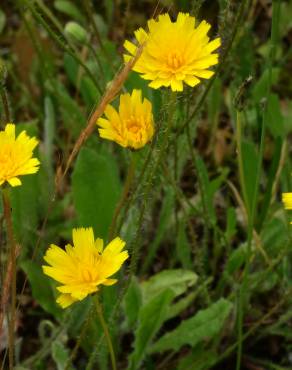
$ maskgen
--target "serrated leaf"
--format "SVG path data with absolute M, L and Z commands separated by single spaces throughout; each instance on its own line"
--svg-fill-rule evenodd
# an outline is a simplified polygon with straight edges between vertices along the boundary
M 168 350 L 178 351 L 182 346 L 187 345 L 193 347 L 202 341 L 209 340 L 218 334 L 222 328 L 226 319 L 231 311 L 232 303 L 224 299 L 221 299 L 206 309 L 200 311 L 195 315 L 189 319 L 183 321 L 177 328 L 161 337 L 150 349 L 149 353 L 162 352 Z
M 64 345 L 62 342 L 58 341 L 54 341 L 52 344 L 52 357 L 56 364 L 58 370 L 64 370 L 66 369 L 66 365 L 68 361 L 69 357 L 69 352 L 67 348 L 66 349 Z
M 106 238 L 116 204 L 118 201 L 121 188 L 117 166 L 113 156 L 105 153 L 101 154 L 96 153 L 94 150 L 83 147 L 80 152 L 72 176 L 72 185 L 74 205 L 76 209 L 78 222 L 81 227 L 93 227 L 96 237 Z
M 142 303 L 142 294 L 141 289 L 137 280 L 136 277 L 132 277 L 131 281 L 124 298 L 124 308 L 127 319 L 127 323 L 129 328 L 133 327 L 135 325 Z
M 180 269 L 174 269 L 172 270 L 165 270 L 153 276 L 148 280 L 141 284 L 143 293 L 143 300 L 146 302 L 166 289 L 171 288 L 176 296 L 177 296 L 185 292 L 189 287 L 194 285 L 197 281 L 198 277 L 193 271 Z

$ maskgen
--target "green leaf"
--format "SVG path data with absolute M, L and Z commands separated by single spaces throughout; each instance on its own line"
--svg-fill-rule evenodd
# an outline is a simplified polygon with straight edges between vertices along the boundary
M 64 57 L 64 68 L 70 81 L 75 87 L 76 89 L 80 89 L 81 94 L 84 101 L 89 110 L 93 105 L 97 102 L 100 95 L 93 81 L 86 75 L 80 72 L 79 66 L 75 59 L 69 54 L 65 52 Z M 94 74 L 98 75 L 99 71 L 96 71 L 94 68 L 90 68 Z
M 87 41 L 89 37 L 86 31 L 81 25 L 76 22 L 72 21 L 69 21 L 65 26 L 64 32 L 72 41 L 76 42 L 79 44 L 86 44 Z
M 142 272 L 146 272 L 148 268 L 151 264 L 157 253 L 157 250 L 162 240 L 165 235 L 167 228 L 169 227 L 170 219 L 172 216 L 172 211 L 174 206 L 174 202 L 175 198 L 173 189 L 168 187 L 162 206 L 159 216 L 159 223 L 157 226 L 154 239 L 150 245 L 147 254 L 143 263 L 143 267 Z
M 62 310 L 55 301 L 55 297 L 53 289 L 50 283 L 50 280 L 43 272 L 40 265 L 37 263 L 29 260 L 21 262 L 21 267 L 27 275 L 32 291 L 32 295 L 36 301 L 40 304 L 43 309 L 51 314 L 56 318 L 60 318 L 62 314 Z
M 46 87 L 58 100 L 58 104 L 62 117 L 62 121 L 67 130 L 71 133 L 73 140 L 79 136 L 80 132 L 85 126 L 86 118 L 76 102 L 69 94 L 68 92 L 62 84 L 55 79 L 54 84 L 48 81 L 46 83 Z
M 85 23 L 85 19 L 84 17 L 78 8 L 74 4 L 72 1 L 64 0 L 56 0 L 54 3 L 54 7 L 59 11 L 71 17 L 77 21 L 82 22 L 80 23 Z
M 191 247 L 187 237 L 185 227 L 186 229 L 186 224 L 187 224 L 185 219 L 181 220 L 179 224 L 176 242 L 176 251 L 177 257 L 180 262 L 185 269 L 190 269 L 192 268 Z
M 276 257 L 282 252 L 286 245 L 289 241 L 287 226 L 286 222 L 280 218 L 274 217 L 267 221 L 262 230 L 261 235 L 261 239 L 263 247 L 267 254 L 272 257 Z
M 118 201 L 121 188 L 117 166 L 113 156 L 105 153 L 100 154 L 91 149 L 83 147 L 80 152 L 72 176 L 72 182 L 73 198 L 77 214 L 79 226 L 86 227 L 93 227 L 96 237 L 106 238 L 116 204 Z
M 257 167 L 258 157 L 254 145 L 250 142 L 242 141 L 242 149 L 244 181 L 246 192 L 247 199 L 246 199 L 249 210 L 251 211 L 253 199 L 255 192 L 255 184 L 257 173 Z
M 268 69 L 265 69 L 262 75 L 259 80 L 255 83 L 252 94 L 253 95 L 253 99 L 255 103 L 259 103 L 262 99 L 263 98 L 267 96 L 267 89 L 269 77 L 269 73 Z M 280 73 L 280 69 L 278 68 L 273 68 L 272 71 L 272 84 L 274 84 L 278 81 Z
M 245 261 L 247 256 L 246 245 L 247 244 L 242 244 L 231 253 L 226 264 L 226 268 L 225 268 L 228 273 L 228 274 L 232 275 L 237 271 L 238 271 Z
M 275 138 L 279 137 L 283 138 L 284 137 L 286 133 L 284 127 L 284 119 L 281 110 L 280 102 L 279 98 L 276 94 L 272 93 L 271 93 L 268 100 L 267 105 L 267 126 L 274 137 Z
M 11 196 L 12 216 L 15 235 L 18 242 L 21 242 L 21 246 L 34 247 L 37 237 L 37 233 L 36 231 L 38 226 L 40 209 L 39 208 L 39 199 L 40 189 L 38 181 L 40 174 L 40 170 L 38 173 L 29 175 L 21 176 L 22 185 L 18 187 L 11 187 Z M 29 136 L 34 136 L 38 137 L 38 132 L 36 122 L 29 122 L 31 123 L 20 124 L 16 125 L 16 134 L 18 135 L 21 131 L 25 130 Z M 34 152 L 34 157 L 39 158 L 37 148 Z M 27 252 L 29 249 L 23 249 L 23 252 Z
M 0 34 L 1 34 L 5 26 L 6 22 L 6 16 L 4 12 L 0 9 Z
M 22 245 L 28 247 L 28 246 L 33 247 L 35 244 L 37 238 L 37 234 L 36 232 L 38 224 L 39 214 L 38 203 L 38 199 L 37 194 L 39 194 L 38 179 L 37 180 L 38 175 L 33 174 L 33 175 L 24 176 L 21 178 L 22 186 L 16 187 L 11 189 L 11 194 L 12 216 L 14 229 L 17 241 L 21 242 Z M 28 251 L 26 249 L 24 252 Z
M 169 305 L 175 295 L 171 289 L 167 289 L 150 300 L 140 311 L 138 319 L 138 327 L 135 334 L 134 350 L 130 357 L 130 361 L 129 370 L 133 370 L 138 369 L 140 364 L 144 357 L 146 353 L 147 348 L 151 342 L 161 326 L 166 316 Z
M 263 224 L 267 216 L 270 206 L 272 198 L 273 188 L 275 181 L 281 158 L 282 147 L 283 143 L 282 139 L 279 137 L 274 140 L 274 149 L 273 153 L 272 162 L 268 171 L 268 180 L 264 194 L 262 207 L 261 208 L 261 212 L 259 217 L 259 221 L 257 222 L 258 226 L 257 230 L 261 230 Z
M 56 364 L 58 370 L 64 370 L 66 369 L 66 365 L 69 358 L 69 352 L 67 348 L 66 349 L 64 345 L 62 342 L 58 341 L 54 341 L 52 344 L 52 350 L 51 348 L 52 356 L 52 357 Z
M 135 325 L 142 303 L 142 294 L 141 289 L 137 280 L 136 277 L 132 277 L 131 281 L 124 298 L 124 308 L 127 319 L 127 323 L 129 328 L 133 327 Z
M 209 340 L 218 335 L 223 326 L 225 321 L 229 314 L 232 308 L 232 303 L 224 299 L 220 299 L 219 301 L 213 304 L 206 309 L 199 311 L 196 315 L 189 319 L 183 321 L 177 328 L 161 337 L 150 349 L 149 353 L 161 352 L 169 350 L 178 351 L 183 345 L 189 345 L 193 347 L 202 341 Z
M 210 351 L 204 351 L 204 349 L 199 346 L 199 348 L 197 348 L 191 352 L 191 353 L 180 360 L 178 367 L 178 370 L 209 370 L 218 357 L 218 354 L 214 352 Z
M 182 298 L 177 302 L 171 305 L 169 308 L 167 316 L 167 320 L 174 317 L 178 315 L 183 311 L 193 302 L 197 295 L 197 292 L 191 292 L 191 293 L 187 295 L 188 296 Z
M 231 239 L 236 232 L 236 212 L 234 208 L 235 207 L 229 207 L 227 210 L 227 222 L 225 234 L 226 239 L 227 239 L 230 243 Z
M 143 298 L 144 302 L 148 301 L 165 290 L 171 288 L 176 296 L 177 296 L 185 292 L 188 288 L 196 283 L 198 276 L 192 271 L 180 269 L 174 269 L 172 270 L 165 270 L 153 276 L 148 280 L 141 284 L 143 293 Z

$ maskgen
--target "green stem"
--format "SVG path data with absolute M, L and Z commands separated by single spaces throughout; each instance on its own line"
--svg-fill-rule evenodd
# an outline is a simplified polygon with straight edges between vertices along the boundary
M 3 188 L 2 191 L 3 203 L 4 213 L 4 217 L 6 224 L 8 244 L 9 244 L 9 263 L 11 267 L 11 313 L 9 323 L 9 369 L 13 370 L 14 365 L 14 347 L 15 341 L 14 332 L 16 317 L 16 245 L 13 230 L 10 199 L 9 188 Z
M 157 160 L 156 161 L 151 169 L 146 181 L 146 186 L 145 193 L 141 209 L 136 232 L 136 236 L 132 244 L 133 247 L 132 250 L 131 260 L 129 269 L 130 273 L 129 282 L 131 277 L 135 272 L 137 265 L 138 258 L 139 252 L 139 240 L 141 235 L 141 231 L 145 213 L 148 200 L 151 190 L 153 186 L 152 182 L 156 174 L 161 163 L 168 146 L 169 136 L 173 122 L 173 118 L 176 106 L 176 94 L 172 92 L 169 100 L 170 108 L 168 118 L 168 124 L 163 135 L 162 142 Z
M 96 294 L 94 298 L 95 301 L 96 309 L 100 323 L 104 332 L 104 333 L 107 343 L 109 351 L 113 370 L 117 370 L 116 364 L 115 355 L 111 339 L 107 324 L 106 323 L 103 314 L 103 312 L 101 304 L 99 302 L 98 297 Z
M 242 131 L 241 116 L 241 112 L 237 111 L 236 114 L 236 138 L 237 152 L 238 164 L 239 172 L 240 184 L 243 195 L 244 202 L 245 204 L 248 217 L 250 216 L 250 207 L 248 203 L 247 193 L 246 189 L 243 165 L 242 146 Z
M 248 233 L 247 254 L 246 261 L 243 273 L 243 278 L 239 293 L 238 308 L 238 342 L 237 353 L 236 370 L 240 370 L 241 366 L 242 352 L 243 332 L 244 302 L 246 295 L 248 284 L 248 278 L 252 251 L 251 246 L 252 241 L 254 220 L 257 207 L 257 202 L 259 191 L 259 187 L 263 157 L 266 131 L 267 111 L 267 103 L 263 112 L 261 134 L 259 152 L 257 167 L 257 173 L 255 183 L 255 189 L 252 201 L 251 208 L 248 218 Z M 275 53 L 276 44 L 278 37 L 278 29 L 280 14 L 280 0 L 273 0 L 272 5 L 272 16 L 271 39 L 271 47 L 268 68 L 267 94 L 266 97 L 267 102 L 269 101 L 272 79 L 272 69 Z
M 157 160 L 153 159 L 154 148 L 156 148 L 158 133 L 153 140 L 151 146 L 137 182 L 138 184 L 135 190 L 135 194 L 141 186 L 145 186 L 144 196 L 136 231 L 132 242 L 131 243 L 131 260 L 129 268 L 129 275 L 122 286 L 119 296 L 113 309 L 110 318 L 110 325 L 116 318 L 117 313 L 123 298 L 128 288 L 132 276 L 135 272 L 139 253 L 138 245 L 141 234 L 142 223 L 143 223 L 147 202 L 151 189 L 153 179 L 162 160 L 168 145 L 168 138 L 171 127 L 172 127 L 173 117 L 176 105 L 175 103 L 176 99 L 176 94 L 171 94 L 170 101 L 170 109 L 168 113 L 168 124 L 163 133 L 162 143 L 160 147 L 160 151 Z M 88 370 L 93 368 L 97 354 L 97 349 L 99 346 L 97 345 L 91 355 L 86 369 Z M 146 175 L 146 170 L 151 162 L 151 158 L 154 163 L 145 181 L 144 178 Z M 134 198 L 133 192 L 131 192 L 131 203 Z M 129 201 L 126 208 L 129 209 Z M 125 219 L 125 214 L 122 218 Z M 120 230 L 121 225 L 119 225 Z
M 199 100 L 196 105 L 193 111 L 186 121 L 181 127 L 178 133 L 178 135 L 184 131 L 193 119 L 197 114 L 201 108 L 218 74 L 220 73 L 222 69 L 226 67 L 226 60 L 229 53 L 231 49 L 238 30 L 240 25 L 242 21 L 244 11 L 247 0 L 242 0 L 235 18 L 234 25 L 231 36 L 227 45 L 220 59 L 221 59 L 220 63 L 217 67 L 214 75 L 208 83 L 204 92 Z
M 100 94 L 102 95 L 102 90 L 99 84 L 99 83 L 92 72 L 77 54 L 71 44 L 68 45 L 57 35 L 55 33 L 50 27 L 47 22 L 43 19 L 42 15 L 39 13 L 34 4 L 32 4 L 27 0 L 22 0 L 30 10 L 33 15 L 38 22 L 43 26 L 52 38 L 62 49 L 73 57 L 77 63 L 79 63 L 83 68 L 87 74 L 91 79 L 95 85 Z M 45 15 L 49 16 L 50 12 Z M 64 38 L 63 34 L 62 33 L 62 38 Z
M 135 170 L 135 154 L 131 152 L 131 157 L 124 186 L 120 199 L 116 206 L 113 216 L 111 224 L 109 230 L 109 241 L 111 241 L 115 234 L 117 221 L 120 214 L 127 200 L 132 184 L 134 178 Z

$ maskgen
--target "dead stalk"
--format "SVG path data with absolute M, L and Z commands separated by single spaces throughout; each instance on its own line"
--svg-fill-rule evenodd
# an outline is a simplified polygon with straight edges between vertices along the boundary
M 64 172 L 56 178 L 56 187 L 59 191 L 62 181 L 66 175 L 72 164 L 81 147 L 91 134 L 94 130 L 97 121 L 102 115 L 106 107 L 116 96 L 123 86 L 124 83 L 127 78 L 129 73 L 142 53 L 143 47 L 145 45 L 141 45 L 137 50 L 136 56 L 129 61 L 124 67 L 121 72 L 117 74 L 106 91 L 102 98 L 100 103 L 93 113 L 89 118 L 88 123 L 86 127 L 81 133 L 74 146 L 70 154 L 66 164 Z

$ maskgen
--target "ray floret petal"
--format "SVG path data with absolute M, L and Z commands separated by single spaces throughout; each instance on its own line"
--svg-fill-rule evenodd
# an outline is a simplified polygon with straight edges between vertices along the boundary
M 152 139 L 154 132 L 154 122 L 152 112 L 152 103 L 146 98 L 143 99 L 141 90 L 134 89 L 131 94 L 127 93 L 120 96 L 119 110 L 118 111 L 110 105 L 107 106 L 105 110 L 105 118 L 98 119 L 97 124 L 99 127 L 98 131 L 101 138 L 113 141 L 126 148 L 139 149 L 143 147 Z
M 152 19 L 148 21 L 148 32 L 141 28 L 135 31 L 136 44 L 127 40 L 123 44 L 127 52 L 124 56 L 125 62 L 128 62 L 132 57 L 136 55 L 137 47 L 144 43 L 142 54 L 132 69 L 139 73 L 143 79 L 150 80 L 149 86 L 155 89 L 162 87 L 162 86 L 169 87 L 174 91 L 182 91 L 185 84 L 193 87 L 200 83 L 200 79 L 208 79 L 213 76 L 214 72 L 208 68 L 218 64 L 218 53 L 214 52 L 221 46 L 221 39 L 217 38 L 211 41 L 208 36 L 208 32 L 211 27 L 206 21 L 202 21 L 196 28 L 196 19 L 187 13 L 179 12 L 176 22 L 172 22 L 168 14 L 163 14 L 159 16 L 157 20 Z
M 125 242 L 118 237 L 114 239 L 104 248 L 102 239 L 95 239 L 92 227 L 73 229 L 73 245 L 66 245 L 65 250 L 53 244 L 49 248 L 45 254 L 44 259 L 48 265 L 43 265 L 43 272 L 61 284 L 56 288 L 60 294 L 57 299 L 58 304 L 65 308 L 77 301 L 82 300 L 91 294 L 97 291 L 101 285 L 109 286 L 114 284 L 118 281 L 110 277 L 117 272 L 128 257 L 128 252 L 124 250 Z
M 33 152 L 39 141 L 34 137 L 29 137 L 24 130 L 16 137 L 15 132 L 15 125 L 11 123 L 8 123 L 3 131 L 0 131 L 0 185 L 1 185 L 7 182 L 13 187 L 21 185 L 21 181 L 19 176 L 37 173 L 40 163 L 37 158 L 33 158 Z

